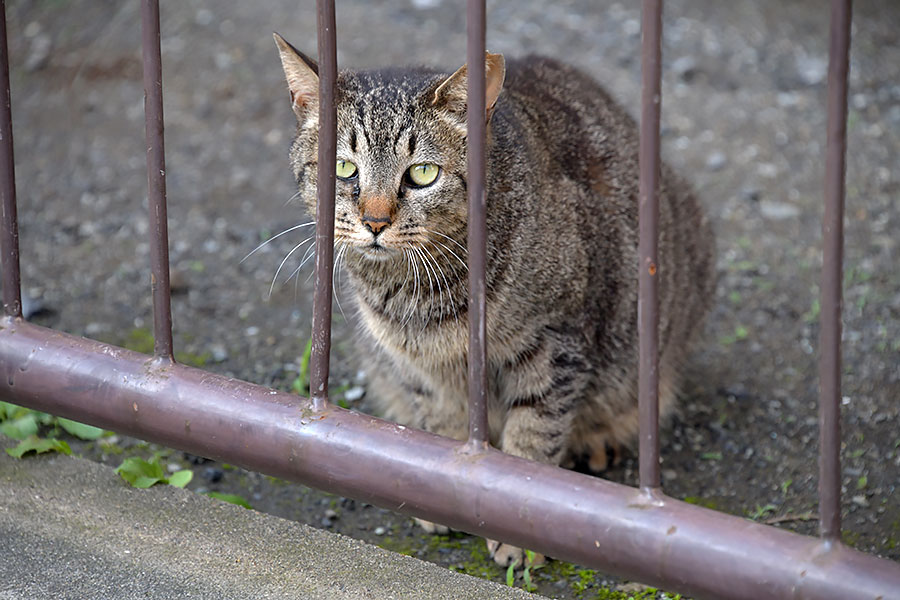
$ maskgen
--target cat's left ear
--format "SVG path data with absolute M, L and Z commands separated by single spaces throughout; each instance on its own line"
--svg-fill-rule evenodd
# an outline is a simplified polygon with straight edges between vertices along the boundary
M 315 111 L 318 107 L 318 89 L 319 83 L 317 63 L 296 49 L 277 33 L 273 33 L 276 45 L 279 51 L 283 68 L 290 92 L 293 109 L 299 121 L 304 120 L 311 110 Z
M 432 105 L 438 107 L 442 106 L 450 111 L 465 114 L 467 103 L 467 65 L 464 65 L 444 81 L 435 91 Z M 486 120 L 490 119 L 497 100 L 502 89 L 505 78 L 505 60 L 502 54 L 485 53 L 486 100 Z

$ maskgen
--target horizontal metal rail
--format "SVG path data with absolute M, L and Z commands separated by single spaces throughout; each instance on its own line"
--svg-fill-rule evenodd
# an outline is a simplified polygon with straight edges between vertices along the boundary
M 857 599 L 896 598 L 900 585 L 900 565 L 856 551 L 663 497 L 650 499 L 640 490 L 554 467 L 533 463 L 491 449 L 471 454 L 465 444 L 332 406 L 317 412 L 307 399 L 173 363 L 161 363 L 144 355 L 47 329 L 7 317 L 0 322 L 0 399 L 83 421 L 168 446 L 345 495 L 482 536 L 497 539 L 630 578 L 706 598 L 758 599 L 762 598 Z

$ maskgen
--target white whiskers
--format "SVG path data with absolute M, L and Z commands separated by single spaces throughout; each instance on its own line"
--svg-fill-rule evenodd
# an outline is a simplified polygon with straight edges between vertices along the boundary
M 314 239 L 314 236 L 310 236 L 296 245 L 285 255 L 275 273 L 272 280 L 267 298 L 267 300 L 271 298 L 277 278 L 287 261 L 293 253 L 309 241 Z
M 276 239 L 292 231 L 315 224 L 315 221 L 311 221 L 299 224 L 291 227 L 269 238 L 261 243 L 243 258 L 241 259 L 240 263 L 242 263 L 259 250 Z

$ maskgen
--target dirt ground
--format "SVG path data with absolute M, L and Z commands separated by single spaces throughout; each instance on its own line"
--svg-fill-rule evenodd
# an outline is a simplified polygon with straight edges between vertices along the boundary
M 719 281 L 716 303 L 690 367 L 678 414 L 662 431 L 664 489 L 674 497 L 810 534 L 816 530 L 817 383 L 816 376 L 828 15 L 821 2 L 671 0 L 666 3 L 662 123 L 665 159 L 694 184 L 717 229 Z M 275 29 L 304 51 L 315 53 L 314 1 L 269 0 L 265 3 L 184 0 L 163 3 L 162 18 L 168 195 L 176 346 L 182 360 L 230 376 L 285 389 L 296 376 L 310 324 L 309 266 L 294 279 L 272 277 L 285 253 L 302 238 L 287 235 L 240 262 L 261 240 L 302 221 L 285 155 L 294 125 L 271 32 Z M 92 338 L 145 350 L 152 321 L 149 285 L 139 3 L 108 0 L 10 0 L 8 10 L 23 289 L 34 322 Z M 844 540 L 860 549 L 900 561 L 900 271 L 895 267 L 900 255 L 900 3 L 859 0 L 855 4 L 851 66 L 844 300 L 843 427 Z M 637 2 L 497 0 L 488 6 L 488 48 L 512 56 L 538 52 L 585 68 L 635 113 L 639 80 L 639 10 Z M 255 508 L 364 539 L 474 574 L 505 580 L 473 537 L 425 537 L 403 516 L 198 458 L 192 488 L 242 494 Z M 465 57 L 465 19 L 458 3 L 445 0 L 342 0 L 338 5 L 339 63 L 345 68 L 421 62 L 456 69 Z M 336 310 L 332 396 L 351 407 L 365 409 L 365 376 L 350 360 L 353 328 Z M 595 597 L 612 579 L 556 562 L 536 573 L 540 593 L 560 598 Z M 81 448 L 85 454 L 114 465 L 126 454 L 155 450 L 116 436 Z M 636 483 L 634 457 L 607 475 L 618 482 Z M 172 452 L 167 461 L 184 466 L 190 458 Z

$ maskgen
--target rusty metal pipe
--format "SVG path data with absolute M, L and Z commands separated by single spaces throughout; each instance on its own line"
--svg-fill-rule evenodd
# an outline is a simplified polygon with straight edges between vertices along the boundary
M 652 500 L 638 490 L 596 478 L 508 456 L 492 449 L 472 454 L 466 444 L 331 406 L 317 411 L 306 399 L 173 363 L 161 363 L 144 355 L 8 318 L 0 319 L 0 399 L 78 420 L 368 502 L 490 538 L 499 539 L 608 572 L 704 598 L 853 600 L 895 597 L 900 585 L 900 565 L 853 550 L 660 496 Z
M 820 531 L 825 540 L 840 540 L 841 520 L 840 506 L 841 490 L 840 455 L 841 338 L 843 235 L 846 138 L 848 61 L 850 40 L 851 0 L 832 0 L 828 80 L 827 137 L 825 175 L 825 208 L 823 222 L 823 263 L 821 279 L 821 298 L 819 360 L 819 379 L 820 385 L 819 412 L 820 437 L 819 450 L 819 495 Z
M 467 242 L 469 274 L 468 323 L 469 329 L 468 380 L 469 442 L 476 447 L 485 447 L 490 439 L 487 414 L 488 390 L 486 367 L 486 226 L 485 165 L 486 97 L 485 64 L 485 36 L 486 20 L 484 0 L 467 0 L 467 100 L 468 238 Z
M 659 207 L 661 70 L 662 0 L 644 0 L 642 6 L 642 72 L 639 162 L 639 289 L 638 310 L 639 350 L 639 473 L 640 485 L 645 491 L 660 488 L 659 443 L 658 361 L 659 315 L 658 295 L 659 263 L 658 259 Z
M 335 101 L 337 74 L 335 10 L 334 0 L 317 0 L 318 36 L 319 115 L 315 251 L 315 280 L 312 325 L 312 340 L 310 362 L 310 391 L 315 409 L 324 410 L 327 404 L 331 340 L 333 254 L 335 200 L 336 128 L 337 119 Z
M 173 360 L 173 350 L 167 222 L 166 184 L 161 53 L 160 48 L 159 0 L 142 0 L 142 37 L 143 79 L 145 95 L 145 130 L 147 150 L 147 161 L 151 278 L 151 290 L 153 301 L 154 331 L 154 352 L 157 357 L 169 361 Z
M 22 312 L 18 239 L 14 152 L 13 145 L 7 33 L 5 0 L 0 0 L 0 93 L 4 94 L 3 101 L 0 105 L 0 208 L 2 219 L 0 223 L 0 267 L 3 273 L 2 288 L 2 299 L 5 315 L 12 317 L 22 317 Z

